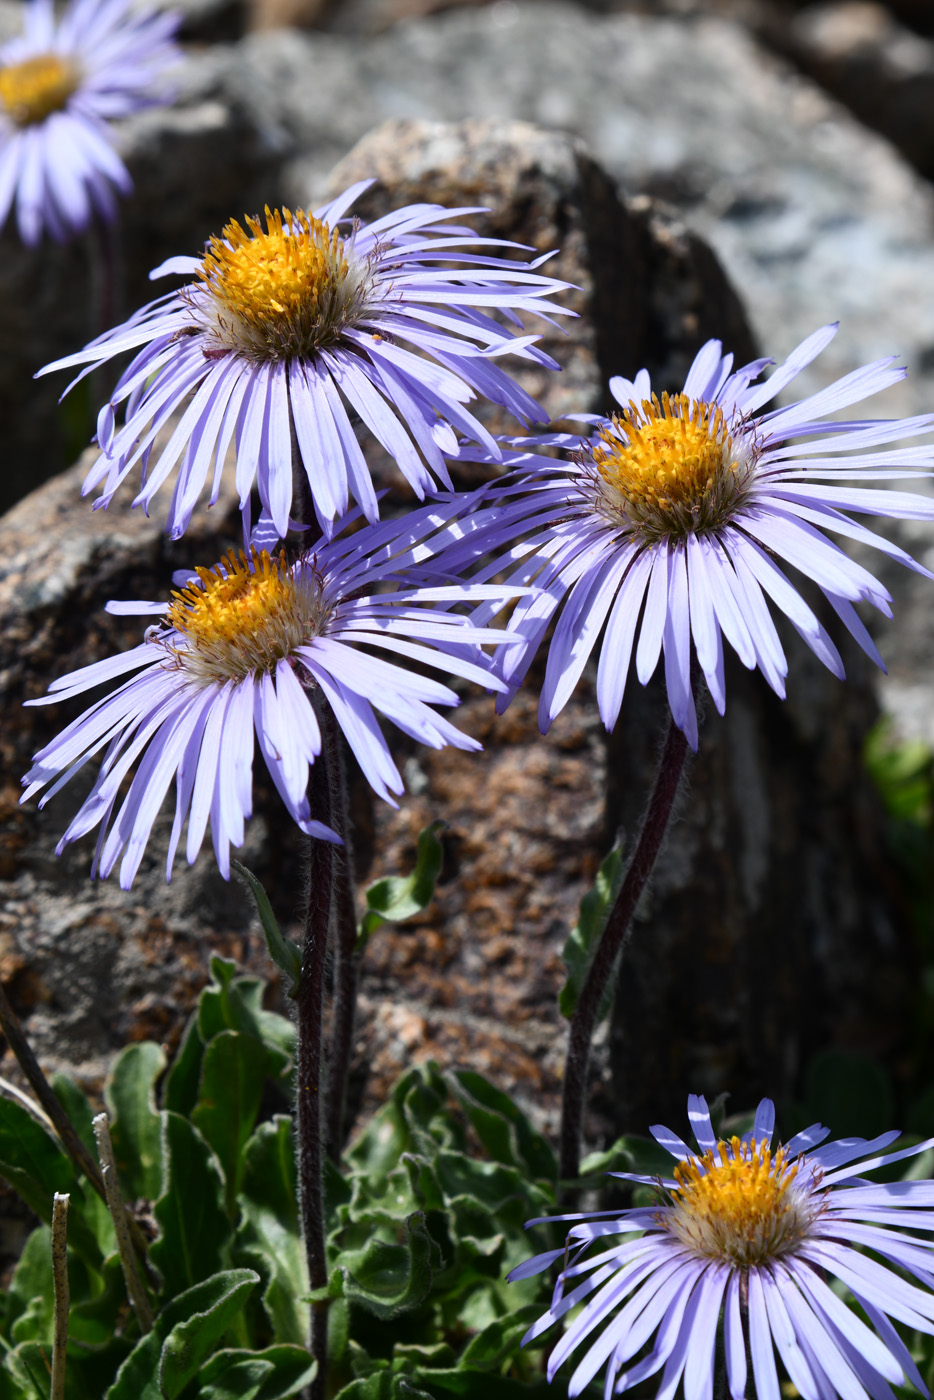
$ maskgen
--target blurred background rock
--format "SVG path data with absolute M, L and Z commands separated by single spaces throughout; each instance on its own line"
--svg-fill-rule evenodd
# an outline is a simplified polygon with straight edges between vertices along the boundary
M 561 247 L 555 270 L 577 284 L 580 320 L 552 346 L 566 372 L 531 384 L 553 413 L 601 406 L 607 375 L 648 365 L 661 382 L 677 384 L 698 345 L 715 334 L 743 360 L 759 349 L 779 359 L 823 321 L 843 322 L 837 341 L 795 384 L 803 393 L 867 360 L 898 353 L 911 376 L 869 413 L 910 414 L 934 407 L 934 103 L 924 99 L 934 48 L 928 4 L 802 6 L 750 0 L 641 4 L 443 4 L 418 0 L 183 0 L 189 56 L 175 107 L 128 121 L 120 137 L 137 188 L 120 225 L 124 313 L 156 294 L 147 271 L 173 252 L 194 252 L 229 219 L 282 203 L 305 206 L 364 173 L 381 176 L 363 212 L 416 198 L 490 205 L 489 229 L 540 248 Z M 916 1095 L 932 1017 L 923 941 L 885 844 L 890 826 L 862 765 L 862 745 L 882 706 L 903 736 L 934 741 L 934 597 L 929 583 L 872 560 L 895 596 L 895 620 L 875 629 L 891 674 L 881 682 L 851 654 L 843 687 L 792 644 L 788 703 L 782 706 L 746 673 L 731 678 L 726 721 L 708 714 L 697 773 L 637 933 L 622 1015 L 595 1058 L 590 1141 L 681 1111 L 684 1092 L 732 1089 L 736 1108 L 765 1093 L 800 1102 L 814 1055 L 836 1046 L 880 1060 L 901 1097 Z M 55 406 L 67 378 L 31 380 L 35 369 L 93 335 L 94 260 L 90 244 L 23 250 L 10 227 L 0 237 L 0 406 L 7 438 L 0 533 L 0 701 L 4 708 L 0 810 L 0 972 L 44 1059 L 98 1083 L 106 1057 L 129 1038 L 175 1040 L 213 948 L 265 967 L 245 897 L 217 877 L 209 853 L 166 886 L 156 840 L 132 892 L 87 884 L 88 848 L 51 857 L 75 799 L 63 794 L 42 813 L 17 808 L 19 774 L 65 716 L 18 707 L 53 677 L 136 639 L 124 621 L 99 614 L 108 597 L 160 597 L 174 567 L 215 559 L 237 533 L 230 493 L 174 547 L 159 523 L 128 512 L 129 492 L 95 515 L 78 494 L 90 402 Z M 489 701 L 468 696 L 459 718 L 487 747 L 480 758 L 399 748 L 409 792 L 398 815 L 357 794 L 361 868 L 379 876 L 410 863 L 419 826 L 443 812 L 450 822 L 439 899 L 412 927 L 381 931 L 367 951 L 357 1052 L 356 1104 L 370 1107 L 413 1057 L 472 1064 L 514 1091 L 544 1125 L 554 1122 L 564 1035 L 554 1004 L 563 938 L 619 825 L 633 834 L 665 703 L 637 687 L 608 747 L 586 681 L 545 741 L 536 732 L 534 683 L 497 722 Z M 261 782 L 245 855 L 289 923 L 301 888 L 299 841 Z M 934 568 L 934 533 L 899 525 L 898 540 Z M 3 2 L 0 34 L 17 28 L 19 5 Z

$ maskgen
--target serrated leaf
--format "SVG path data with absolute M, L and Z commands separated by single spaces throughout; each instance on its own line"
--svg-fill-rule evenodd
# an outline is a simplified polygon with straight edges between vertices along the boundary
M 225 1251 L 231 1236 L 231 1226 L 224 1207 L 224 1185 L 218 1164 L 209 1146 L 195 1126 L 176 1114 L 163 1111 L 162 1159 L 163 1163 L 162 1191 L 154 1207 L 154 1215 L 162 1233 L 150 1248 L 150 1257 L 163 1276 L 166 1296 L 172 1297 L 220 1271 L 225 1263 Z
M 624 870 L 621 852 L 615 847 L 602 862 L 592 889 L 581 898 L 578 923 L 571 931 L 561 954 L 567 971 L 567 980 L 559 995 L 559 1010 L 568 1020 L 573 1017 L 584 985 L 594 950 L 603 932 L 623 881 Z M 599 1024 L 609 1012 L 615 985 L 615 971 L 607 983 L 595 1024 Z
M 412 917 L 426 908 L 434 897 L 435 887 L 443 864 L 443 847 L 435 834 L 447 824 L 439 819 L 421 831 L 418 838 L 415 867 L 410 875 L 405 877 L 392 876 L 379 880 L 365 890 L 367 911 L 359 925 L 357 951 L 363 950 L 371 935 L 385 922 L 398 923 Z
M 219 1352 L 205 1364 L 198 1377 L 197 1400 L 293 1400 L 312 1380 L 316 1371 L 316 1363 L 304 1347 L 283 1345 L 256 1352 L 234 1349 Z
M 261 1124 L 244 1150 L 240 1203 L 243 1219 L 236 1241 L 238 1253 L 245 1253 L 261 1272 L 265 1282 L 262 1299 L 277 1342 L 302 1344 L 308 1333 L 308 1306 L 300 1301 L 308 1288 L 305 1254 L 300 1232 L 293 1126 L 290 1118 L 279 1115 L 271 1122 Z
M 248 1269 L 235 1269 L 213 1276 L 202 1286 L 203 1300 L 200 1309 L 172 1327 L 163 1344 L 159 1363 L 158 1380 L 165 1400 L 175 1400 L 183 1389 L 196 1375 L 205 1361 L 217 1351 L 217 1346 L 243 1307 L 249 1294 L 259 1282 L 259 1275 Z
M 270 1059 L 268 1050 L 254 1036 L 236 1031 L 223 1031 L 211 1039 L 204 1052 L 198 1102 L 191 1118 L 217 1156 L 225 1177 L 225 1207 L 232 1221 L 237 1215 L 237 1198 L 243 1166 L 243 1150 L 256 1121 Z
M 111 1119 L 110 1128 L 121 1185 L 129 1199 L 153 1200 L 159 1192 L 162 1178 L 161 1142 L 162 1126 L 155 1100 L 155 1084 L 165 1067 L 166 1059 L 161 1047 L 151 1041 L 127 1046 L 117 1057 L 105 1090 L 105 1099 Z
M 236 860 L 231 860 L 232 867 L 247 885 L 252 895 L 271 959 L 283 974 L 288 995 L 293 997 L 297 994 L 301 971 L 301 951 L 297 943 L 285 938 L 280 929 L 267 895 L 261 883 L 249 869 Z
M 336 1271 L 343 1276 L 343 1296 L 381 1319 L 389 1319 L 416 1306 L 426 1298 L 431 1288 L 433 1263 L 440 1264 L 438 1248 L 427 1229 L 424 1212 L 413 1212 L 405 1222 L 405 1240 L 403 1244 L 392 1244 L 374 1237 L 361 1249 L 341 1256 Z

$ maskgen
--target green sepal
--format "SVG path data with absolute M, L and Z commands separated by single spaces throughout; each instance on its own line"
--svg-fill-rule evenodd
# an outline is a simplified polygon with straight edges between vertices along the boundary
M 577 1007 L 594 951 L 604 930 L 623 881 L 624 871 L 622 853 L 615 847 L 602 862 L 593 886 L 581 899 L 578 923 L 571 931 L 561 953 L 567 972 L 567 979 L 559 994 L 559 1010 L 565 1018 L 572 1019 Z M 599 1024 L 609 1012 L 615 985 L 615 973 L 609 979 L 600 1004 L 595 1024 Z
M 249 888 L 254 900 L 270 958 L 283 974 L 287 994 L 293 998 L 297 995 L 301 972 L 301 951 L 299 945 L 283 936 L 267 895 L 261 883 L 251 871 L 237 860 L 231 860 L 232 867 Z

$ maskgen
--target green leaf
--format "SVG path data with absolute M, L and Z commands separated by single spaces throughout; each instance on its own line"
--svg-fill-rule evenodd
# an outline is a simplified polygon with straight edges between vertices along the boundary
M 240 878 L 247 884 L 253 896 L 270 957 L 283 974 L 287 993 L 291 998 L 297 994 L 301 971 L 301 951 L 299 945 L 283 936 L 263 886 L 254 874 L 238 861 L 232 860 L 231 865 Z
M 185 1386 L 198 1372 L 205 1361 L 217 1352 L 219 1343 L 244 1305 L 249 1294 L 259 1281 L 259 1276 L 250 1269 L 236 1269 L 214 1276 L 202 1286 L 203 1299 L 200 1308 L 171 1329 L 163 1345 L 159 1365 L 159 1383 L 166 1400 L 175 1400 Z
M 7 1098 L 0 1098 L 0 1173 L 42 1221 L 50 1225 L 54 1192 L 70 1193 L 72 1197 L 68 1237 L 69 1245 L 78 1252 L 94 1267 L 100 1267 L 102 1253 L 93 1228 L 82 1215 L 81 1209 L 86 1203 L 84 1191 L 76 1178 L 71 1161 L 50 1133 L 21 1105 Z
M 29 1234 L 11 1280 L 7 1297 L 7 1332 L 12 1341 L 37 1340 L 50 1344 L 52 1333 L 53 1297 L 51 1243 L 51 1230 L 46 1226 L 41 1226 Z
M 624 871 L 621 852 L 615 847 L 601 864 L 593 888 L 581 898 L 578 924 L 572 929 L 561 954 L 567 970 L 567 980 L 559 995 L 559 1010 L 567 1020 L 573 1017 L 582 991 L 593 953 L 602 934 L 623 881 Z M 598 1013 L 596 1024 L 600 1023 L 609 1012 L 615 983 L 615 971 L 607 985 Z
M 192 1120 L 219 1159 L 226 1183 L 225 1206 L 232 1221 L 237 1215 L 237 1198 L 242 1170 L 242 1154 L 257 1117 L 270 1058 L 266 1047 L 251 1035 L 229 1029 L 213 1037 L 204 1051 L 198 1103 L 192 1115 Z
M 557 1173 L 557 1165 L 553 1152 L 541 1134 L 536 1131 L 522 1112 L 509 1096 L 495 1087 L 475 1071 L 464 1070 L 451 1073 L 446 1078 L 455 1096 L 462 1106 L 487 1152 L 497 1161 L 526 1170 L 535 1178 L 553 1182 Z
M 220 1273 L 183 1292 L 171 1300 L 157 1317 L 152 1330 L 140 1340 L 121 1366 L 113 1384 L 106 1393 L 105 1400 L 167 1400 L 161 1377 L 165 1345 L 173 1337 L 170 1381 L 174 1384 L 185 1356 L 192 1357 L 200 1350 L 199 1342 L 214 1334 L 219 1315 L 226 1331 L 230 1318 L 235 1318 L 258 1279 L 252 1270 L 239 1269 Z M 213 1340 L 208 1345 L 206 1355 L 214 1344 Z
M 362 950 L 373 933 L 385 922 L 399 923 L 422 911 L 432 900 L 443 861 L 443 847 L 435 834 L 447 824 L 439 819 L 422 830 L 418 838 L 416 861 L 412 874 L 406 877 L 390 876 L 376 882 L 365 891 L 367 911 L 360 923 L 357 948 Z
M 155 1101 L 155 1084 L 165 1067 L 166 1060 L 162 1049 L 151 1041 L 128 1046 L 117 1056 L 104 1094 L 111 1120 L 111 1133 L 120 1181 L 129 1199 L 153 1200 L 159 1192 L 162 1176 L 161 1141 L 162 1127 Z
M 432 1263 L 440 1264 L 440 1253 L 428 1230 L 424 1212 L 411 1213 L 405 1223 L 405 1243 L 393 1244 L 372 1236 L 362 1249 L 341 1255 L 335 1276 L 344 1297 L 381 1319 L 389 1319 L 418 1305 L 428 1296 L 432 1281 Z
M 518 1354 L 521 1341 L 527 1330 L 542 1314 L 542 1309 L 536 1305 L 530 1305 L 495 1320 L 482 1331 L 472 1338 L 459 1358 L 457 1369 L 480 1371 L 499 1369 L 511 1358 Z
M 615 1141 L 609 1149 L 590 1154 L 581 1162 L 580 1177 L 599 1178 L 611 1171 L 624 1171 L 647 1176 L 669 1178 L 674 1164 L 671 1155 L 654 1140 L 634 1135 L 624 1135 Z M 598 1179 L 593 1184 L 599 1186 L 605 1183 Z
M 48 1400 L 50 1383 L 50 1371 L 51 1353 L 50 1348 L 33 1341 L 22 1343 L 4 1357 L 3 1369 L 9 1373 L 20 1394 L 28 1396 L 30 1400 Z
M 199 1018 L 197 1011 L 187 1023 L 178 1049 L 166 1076 L 163 1094 L 164 1108 L 189 1118 L 197 1101 L 198 1090 L 204 1046 L 198 1027 Z
M 114 1382 L 105 1394 L 104 1400 L 165 1400 L 158 1382 L 158 1367 L 162 1341 L 161 1333 L 155 1329 L 141 1340 L 122 1364 L 117 1372 Z
M 308 1287 L 305 1254 L 300 1232 L 293 1126 L 290 1118 L 278 1114 L 272 1122 L 262 1123 L 244 1150 L 240 1202 L 243 1219 L 236 1241 L 238 1256 L 242 1254 L 260 1271 L 265 1283 L 262 1300 L 278 1342 L 302 1343 L 308 1335 L 308 1306 L 300 1301 Z
M 231 1349 L 219 1352 L 205 1364 L 198 1377 L 198 1400 L 293 1400 L 313 1379 L 317 1365 L 304 1347 L 280 1345 L 258 1352 Z
M 163 1111 L 162 1149 L 163 1169 L 162 1191 L 154 1207 L 154 1216 L 162 1232 L 149 1251 L 152 1262 L 162 1273 L 167 1297 L 179 1294 L 222 1269 L 232 1228 L 223 1206 L 224 1190 L 220 1169 L 208 1144 L 194 1125 L 176 1114 Z
M 56 1097 L 70 1120 L 77 1134 L 94 1159 L 97 1160 L 96 1143 L 93 1130 L 93 1120 L 94 1112 L 86 1096 L 70 1076 L 63 1073 L 55 1073 L 50 1082 Z
M 295 1029 L 286 1018 L 264 1010 L 262 1003 L 266 983 L 258 978 L 234 975 L 236 964 L 216 956 L 211 958 L 211 968 L 216 983 L 205 988 L 199 1001 L 198 1024 L 201 1039 L 207 1045 L 213 1037 L 225 1030 L 238 1030 L 254 1036 L 266 1046 L 274 1060 L 273 1072 L 283 1077 L 289 1073 L 295 1050 Z

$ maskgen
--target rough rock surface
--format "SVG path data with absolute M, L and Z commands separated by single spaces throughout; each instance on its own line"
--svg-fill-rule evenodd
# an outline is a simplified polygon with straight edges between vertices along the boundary
M 894 956 L 900 928 L 865 854 L 879 830 L 855 754 L 875 706 L 859 663 L 844 688 L 796 649 L 789 707 L 773 702 L 753 677 L 734 678 L 727 722 L 708 725 L 713 740 L 694 782 L 700 800 L 670 841 L 656 896 L 675 967 L 689 942 L 695 1002 L 684 1007 L 663 978 L 654 1004 L 678 1045 L 679 1084 L 716 1092 L 728 1078 L 737 1092 L 785 1091 L 811 1044 L 836 1035 L 893 1047 L 909 979 Z M 498 721 L 487 698 L 466 698 L 458 720 L 486 746 L 481 757 L 398 746 L 409 794 L 396 814 L 354 785 L 354 808 L 363 869 L 376 876 L 407 867 L 419 828 L 440 813 L 447 818 L 446 861 L 435 904 L 409 926 L 377 934 L 365 959 L 357 1050 L 356 1103 L 364 1109 L 378 1100 L 403 1065 L 428 1056 L 475 1065 L 517 1093 L 540 1121 L 554 1123 L 563 1037 L 554 999 L 561 981 L 560 950 L 580 900 L 618 824 L 632 829 L 655 743 L 651 696 L 635 695 L 611 748 L 608 806 L 606 748 L 588 677 L 545 740 L 537 734 L 535 678 Z M 94 514 L 78 498 L 81 464 L 18 505 L 0 524 L 0 603 L 7 621 L 0 659 L 5 728 L 0 968 L 41 1054 L 94 1083 L 108 1054 L 129 1037 L 175 1037 L 213 947 L 262 965 L 245 898 L 218 878 L 208 851 L 165 886 L 162 867 L 169 820 L 162 818 L 133 891 L 86 883 L 88 847 L 71 848 L 58 863 L 50 854 L 78 795 L 64 791 L 41 812 L 16 807 L 16 780 L 33 751 L 66 720 L 57 707 L 17 708 L 53 677 L 136 639 L 137 623 L 99 613 L 107 597 L 160 597 L 172 568 L 216 558 L 238 527 L 229 494 L 175 546 L 167 545 L 157 511 L 150 521 L 119 506 Z M 369 195 L 374 213 L 388 198 L 488 202 L 491 228 L 539 247 L 563 247 L 558 269 L 581 287 L 561 357 L 582 400 L 595 401 L 623 342 L 635 358 L 675 375 L 728 311 L 741 353 L 752 347 L 738 304 L 708 250 L 645 200 L 623 204 L 601 168 L 575 142 L 519 125 L 472 124 L 451 130 L 408 123 L 375 134 L 334 176 L 348 179 L 362 162 L 381 179 Z M 285 923 L 292 924 L 301 888 L 299 841 L 257 766 L 257 808 L 244 857 L 265 882 Z M 786 886 L 803 812 L 823 828 L 814 862 L 831 860 L 852 901 L 826 908 L 824 885 L 803 900 L 792 939 Z M 776 1044 L 774 1031 L 797 982 L 837 993 L 835 955 L 847 939 L 846 975 L 873 1020 L 869 1031 L 854 1019 L 853 999 L 824 997 L 821 1014 Z M 748 1007 L 719 997 L 718 967 L 729 948 L 756 964 L 768 954 L 769 986 L 757 992 L 767 1036 Z M 625 1124 L 644 1127 L 640 1100 L 608 1093 L 596 1095 L 586 1131 L 593 1141 Z M 625 1035 L 640 1022 L 627 1014 L 616 1052 L 625 1084 L 634 1082 Z M 552 413 L 566 405 L 561 375 L 542 386 Z M 645 1064 L 638 1073 L 648 1092 L 672 1066 Z M 654 944 L 636 938 L 633 966 L 641 978 Z M 593 1068 L 597 1089 L 607 1066 L 599 1055 Z M 880 948 L 889 972 L 875 975 Z M 723 1016 L 733 1019 L 723 1052 Z M 630 278 L 620 280 L 621 248 Z

